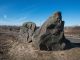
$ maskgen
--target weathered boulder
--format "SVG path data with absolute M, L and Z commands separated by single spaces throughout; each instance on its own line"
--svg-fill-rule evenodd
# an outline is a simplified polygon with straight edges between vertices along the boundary
M 63 50 L 64 49 L 66 45 L 65 40 L 67 41 L 64 36 L 64 21 L 62 21 L 62 19 L 61 12 L 56 12 L 53 16 L 49 17 L 49 19 L 45 22 L 44 23 L 35 33 L 33 36 L 33 40 L 32 38 L 33 42 L 33 44 L 35 48 L 42 50 Z
M 34 32 L 36 29 L 36 24 L 32 22 L 27 22 L 23 23 L 23 24 L 20 31 L 24 33 L 28 30 L 30 29 L 31 30 Z
M 32 36 L 36 29 L 36 24 L 32 22 L 25 22 L 22 26 L 20 30 L 19 39 L 20 40 L 25 42 L 29 42 L 28 43 L 32 41 Z

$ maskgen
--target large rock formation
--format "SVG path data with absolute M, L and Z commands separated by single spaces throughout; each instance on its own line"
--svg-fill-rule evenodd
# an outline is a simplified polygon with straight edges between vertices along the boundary
M 19 36 L 19 40 L 23 42 L 28 42 L 28 43 L 32 41 L 32 36 L 36 29 L 36 24 L 32 22 L 25 22 L 22 26 L 20 30 Z
M 56 12 L 53 16 L 49 17 L 49 19 L 45 22 L 44 23 L 35 33 L 33 36 L 33 40 L 32 38 L 33 42 L 33 46 L 34 44 L 35 48 L 42 50 L 61 50 L 65 49 L 65 47 L 67 43 L 65 42 L 70 42 L 66 40 L 64 36 L 64 21 L 62 21 L 62 19 L 61 12 Z

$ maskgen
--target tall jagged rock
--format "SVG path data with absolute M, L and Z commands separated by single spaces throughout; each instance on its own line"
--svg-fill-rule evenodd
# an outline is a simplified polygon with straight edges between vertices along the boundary
M 33 40 L 32 38 L 33 42 L 33 44 L 35 47 L 36 48 L 42 50 L 61 50 L 65 49 L 66 43 L 67 40 L 65 39 L 64 34 L 64 21 L 62 21 L 62 17 L 61 12 L 57 11 L 59 12 L 54 13 L 54 15 L 50 17 L 49 18 L 46 22 L 44 22 L 42 26 L 37 30 L 33 36 Z

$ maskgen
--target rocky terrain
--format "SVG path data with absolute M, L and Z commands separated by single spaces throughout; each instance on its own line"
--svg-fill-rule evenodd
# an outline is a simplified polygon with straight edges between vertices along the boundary
M 16 28 L 8 26 L 8 28 L 6 28 L 6 31 L 1 25 L 0 30 L 0 60 L 80 60 L 80 37 L 79 32 L 75 32 L 78 30 L 77 29 L 73 30 L 73 32 L 71 31 L 72 27 L 70 30 L 64 29 L 64 24 L 62 20 L 62 17 L 61 12 L 58 12 L 56 13 L 50 17 L 49 18 L 46 22 L 44 22 L 42 26 L 38 28 L 37 27 L 35 23 L 31 22 L 26 22 L 20 27 L 16 27 Z M 78 31 L 80 31 L 79 28 Z M 74 31 L 75 33 L 73 34 Z

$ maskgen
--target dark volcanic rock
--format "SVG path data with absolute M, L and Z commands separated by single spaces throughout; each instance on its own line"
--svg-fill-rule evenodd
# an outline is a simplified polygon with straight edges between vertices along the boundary
M 49 19 L 37 30 L 33 36 L 33 44 L 37 49 L 44 50 L 63 50 L 65 48 L 66 44 L 65 42 L 68 40 L 65 39 L 64 34 L 64 21 L 62 21 L 62 19 L 61 12 L 56 12 L 53 16 L 49 17 Z M 66 40 L 66 41 L 65 41 L 65 40 Z
M 27 22 L 23 24 L 20 30 L 19 39 L 20 40 L 26 42 L 31 42 L 32 40 L 32 36 L 36 29 L 36 24 L 32 22 Z

